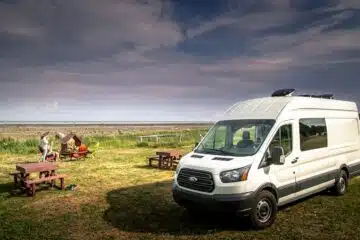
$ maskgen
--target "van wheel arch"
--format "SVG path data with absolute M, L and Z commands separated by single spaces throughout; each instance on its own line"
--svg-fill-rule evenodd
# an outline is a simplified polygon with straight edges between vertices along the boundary
M 256 190 L 254 197 L 255 196 L 264 190 L 266 190 L 270 192 L 274 195 L 277 202 L 278 202 L 278 193 L 277 189 L 275 185 L 271 183 L 266 183 L 262 185 Z
M 339 171 L 344 170 L 346 173 L 348 180 L 350 176 L 349 172 L 348 167 L 346 164 L 342 164 L 339 169 Z

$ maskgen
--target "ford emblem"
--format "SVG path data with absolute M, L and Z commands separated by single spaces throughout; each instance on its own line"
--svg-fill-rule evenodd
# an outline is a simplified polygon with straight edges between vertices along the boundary
M 192 176 L 188 178 L 190 182 L 196 182 L 198 179 L 196 177 Z

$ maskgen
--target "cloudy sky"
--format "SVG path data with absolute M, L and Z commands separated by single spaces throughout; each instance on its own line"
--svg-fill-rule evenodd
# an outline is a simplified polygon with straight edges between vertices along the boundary
M 235 102 L 253 97 L 268 96 L 276 89 L 291 87 L 297 89 L 297 93 L 334 93 L 335 97 L 360 102 L 360 0 L 128 0 L 0 0 L 0 121 L 10 120 L 105 121 L 211 120 Z

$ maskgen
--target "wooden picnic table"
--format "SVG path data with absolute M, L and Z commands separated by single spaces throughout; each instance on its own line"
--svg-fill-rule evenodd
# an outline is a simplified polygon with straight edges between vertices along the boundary
M 34 196 L 36 189 L 36 184 L 43 183 L 43 182 L 48 183 L 53 187 L 56 179 L 60 179 L 61 183 L 60 189 L 64 189 L 64 179 L 65 175 L 56 174 L 57 165 L 53 163 L 45 162 L 37 163 L 16 164 L 16 172 L 9 174 L 13 176 L 15 185 L 20 184 L 21 187 L 30 194 Z M 30 179 L 30 173 L 39 173 L 39 178 L 34 180 Z
M 52 171 L 50 172 L 55 172 L 57 165 L 53 163 L 43 162 L 39 163 L 35 163 L 17 164 L 16 166 L 16 170 L 24 174 L 28 174 L 38 172 L 47 172 Z
M 152 166 L 152 161 L 158 161 L 158 168 L 174 168 L 174 166 L 176 166 L 182 155 L 180 151 L 178 150 L 166 150 L 162 151 L 158 151 L 156 152 L 156 156 L 153 156 L 148 158 L 149 162 L 149 166 Z

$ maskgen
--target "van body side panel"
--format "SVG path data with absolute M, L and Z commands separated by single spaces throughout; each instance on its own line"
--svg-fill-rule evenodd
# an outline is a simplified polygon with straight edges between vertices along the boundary
M 294 146 L 295 141 L 296 137 L 294 133 L 296 130 L 296 122 L 293 120 L 287 120 L 283 121 L 279 121 L 276 125 L 272 132 L 269 136 L 266 147 L 267 148 L 277 132 L 282 126 L 288 125 L 292 125 L 292 151 L 286 156 L 284 165 L 272 165 L 259 169 L 258 171 L 266 173 L 269 177 L 271 182 L 276 188 L 278 195 L 278 202 L 280 203 L 286 201 L 295 197 L 296 188 L 295 173 L 296 170 L 291 162 L 297 156 L 296 146 Z
M 279 121 L 289 118 L 297 118 L 297 122 L 302 118 L 321 118 L 325 120 L 327 132 L 327 147 L 318 148 L 305 151 L 301 151 L 299 144 L 300 140 L 298 137 L 299 129 L 294 131 L 294 151 L 298 151 L 299 161 L 292 166 L 296 172 L 296 198 L 302 197 L 330 187 L 335 183 L 335 178 L 339 172 L 340 166 L 344 164 L 347 166 L 351 176 L 360 176 L 360 157 L 359 144 L 358 115 L 357 111 L 342 111 L 334 109 L 303 109 L 292 106 L 287 106 L 279 116 Z M 279 200 L 279 204 L 286 202 L 291 202 L 292 195 Z
M 360 171 L 360 160 L 359 143 L 360 137 L 358 129 L 358 121 L 357 117 L 351 118 L 331 118 L 327 119 L 327 123 L 329 127 L 328 135 L 329 135 L 328 141 L 329 145 L 328 149 L 330 154 L 329 161 L 330 161 L 330 165 L 333 170 L 337 170 L 343 165 L 348 166 L 349 174 L 352 175 L 358 171 Z
M 280 205 L 307 194 L 309 192 L 316 191 L 317 187 L 322 187 L 321 184 L 329 185 L 331 180 L 329 173 L 331 171 L 328 158 L 327 157 L 327 149 L 323 148 L 305 151 L 301 151 L 300 146 L 300 133 L 299 120 L 305 116 L 310 118 L 313 117 L 320 118 L 324 115 L 314 110 L 299 110 L 290 106 L 290 110 L 287 106 L 279 116 L 278 121 L 284 121 L 290 118 L 294 119 L 293 122 L 293 151 L 290 158 L 285 160 L 290 163 L 292 169 L 295 181 L 295 189 L 294 194 L 282 197 L 279 202 Z M 296 157 L 297 161 L 292 162 Z
M 350 159 L 349 159 L 347 164 L 349 172 L 350 177 L 353 177 L 360 176 L 360 128 L 359 119 L 357 119 L 357 128 L 358 126 L 356 146 L 354 146 L 355 150 L 351 153 Z

